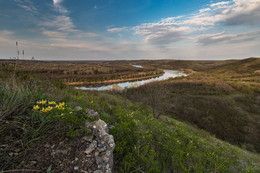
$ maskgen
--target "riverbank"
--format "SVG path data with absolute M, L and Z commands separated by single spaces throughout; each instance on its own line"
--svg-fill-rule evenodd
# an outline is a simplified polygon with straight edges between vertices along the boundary
M 136 81 L 138 80 L 124 82 L 116 83 L 116 85 L 112 84 L 104 84 L 100 86 L 92 87 L 83 87 L 85 86 L 79 87 L 81 86 L 75 88 L 77 89 L 86 90 L 106 90 L 116 89 L 117 90 L 121 90 L 125 88 L 137 87 L 142 85 L 156 81 L 160 81 L 169 79 L 170 78 L 174 78 L 183 76 L 187 76 L 188 75 L 184 73 L 179 71 L 173 70 L 163 70 L 164 74 L 158 77 L 155 77 L 147 79 L 143 79 Z
M 87 85 L 102 84 L 108 84 L 117 83 L 126 82 L 135 81 L 147 79 L 159 77 L 163 75 L 165 73 L 163 73 L 159 74 L 150 76 L 139 77 L 135 78 L 122 79 L 110 80 L 105 81 L 89 82 L 67 82 L 64 84 L 73 86 L 82 85 Z

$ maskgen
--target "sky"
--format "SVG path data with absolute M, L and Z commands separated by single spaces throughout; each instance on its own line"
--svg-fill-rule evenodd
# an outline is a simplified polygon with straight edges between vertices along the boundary
M 239 59 L 251 57 L 260 57 L 260 0 L 141 0 L 0 0 L 0 59 L 13 57 L 17 57 L 16 42 L 18 42 L 18 49 L 20 53 L 19 59 L 30 59 L 34 56 L 36 60 L 123 60 L 156 59 L 201 60 L 212 60 Z M 23 49 L 25 53 L 23 58 L 21 54 Z

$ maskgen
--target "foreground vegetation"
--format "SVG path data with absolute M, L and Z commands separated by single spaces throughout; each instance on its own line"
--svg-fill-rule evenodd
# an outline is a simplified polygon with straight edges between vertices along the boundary
M 205 131 L 193 127 L 187 124 L 174 119 L 166 113 L 159 116 L 159 119 L 154 118 L 153 113 L 154 110 L 148 105 L 140 103 L 133 103 L 127 99 L 115 93 L 95 92 L 87 92 L 74 89 L 59 82 L 55 82 L 47 80 L 40 80 L 34 76 L 29 74 L 19 73 L 5 67 L 1 69 L 0 84 L 0 153 L 0 169 L 4 172 L 12 171 L 21 172 L 26 170 L 33 172 L 60 172 L 50 154 L 40 152 L 46 143 L 57 144 L 63 139 L 74 140 L 81 136 L 84 131 L 78 131 L 80 125 L 87 117 L 68 115 L 66 119 L 53 118 L 48 112 L 40 113 L 35 111 L 38 100 L 48 100 L 57 103 L 65 102 L 70 112 L 74 107 L 79 106 L 83 108 L 92 108 L 100 113 L 101 118 L 109 124 L 115 126 L 109 131 L 115 138 L 116 146 L 114 152 L 114 172 L 255 172 L 260 171 L 259 165 L 260 161 L 259 156 L 217 139 Z M 191 90 L 182 86 L 189 85 L 189 81 L 181 81 L 185 79 L 178 79 L 182 82 L 173 82 L 167 83 L 168 87 L 172 89 L 180 88 L 176 92 L 191 95 Z M 216 100 L 218 95 L 226 95 L 226 90 L 217 90 L 210 87 L 201 89 L 201 86 L 205 87 L 204 84 L 198 84 L 198 90 L 193 90 L 193 95 L 198 94 L 198 91 L 215 94 Z M 31 160 L 38 161 L 36 165 L 32 164 Z M 187 112 L 182 112 L 186 115 L 190 111 L 187 105 Z M 207 121 L 213 124 L 215 120 Z M 210 109 L 209 114 L 214 115 Z M 185 104 L 190 103 L 186 99 Z M 155 111 L 160 111 L 159 107 Z M 190 84 L 194 87 L 193 83 Z

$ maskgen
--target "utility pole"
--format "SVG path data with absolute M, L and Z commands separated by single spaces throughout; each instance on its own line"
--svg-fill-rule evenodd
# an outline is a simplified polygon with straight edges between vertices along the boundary
M 18 42 L 16 40 L 16 47 L 17 55 L 17 59 L 19 59 L 19 53 L 18 46 Z

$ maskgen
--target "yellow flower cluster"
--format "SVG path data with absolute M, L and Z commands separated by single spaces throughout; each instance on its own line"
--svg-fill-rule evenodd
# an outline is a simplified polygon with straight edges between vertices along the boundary
M 48 104 L 51 105 L 56 105 L 56 102 L 54 101 L 48 101 Z
M 41 110 L 41 112 L 45 113 L 49 112 L 54 108 L 50 106 L 49 106 L 45 108 L 43 107 Z
M 33 108 L 33 110 L 38 111 L 40 109 L 39 105 L 34 105 Z
M 37 101 L 37 104 L 40 105 L 45 105 L 47 102 L 47 100 L 40 100 L 42 101 Z
M 65 103 L 63 102 L 62 102 L 58 104 L 54 107 L 60 110 L 64 110 Z
M 66 103 L 62 102 L 58 104 L 57 105 L 55 101 L 39 100 L 38 102 L 37 100 L 37 105 L 34 105 L 33 108 L 34 111 L 39 111 L 45 113 L 47 113 L 54 109 L 64 110 L 65 108 L 65 104 Z M 42 105 L 44 106 L 41 106 Z

